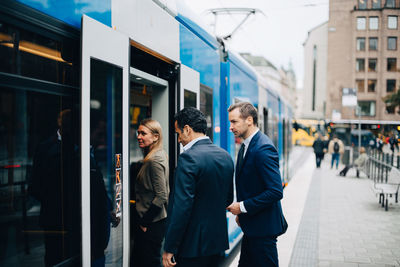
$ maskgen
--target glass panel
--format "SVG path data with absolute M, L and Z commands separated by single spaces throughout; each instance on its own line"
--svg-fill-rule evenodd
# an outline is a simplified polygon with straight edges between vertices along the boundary
M 395 7 L 395 0 L 386 0 L 386 7 L 390 7 L 391 8 Z
M 91 97 L 90 101 L 91 105 L 90 126 L 91 158 L 90 174 L 91 224 L 91 252 L 92 264 L 100 264 L 105 261 L 106 265 L 118 266 L 122 266 L 122 252 L 123 238 L 122 223 L 120 223 L 120 216 L 122 197 L 121 186 L 123 178 L 120 171 L 122 167 L 118 162 L 122 162 L 122 69 L 112 65 L 95 59 L 91 59 L 91 68 L 90 87 Z
M 358 104 L 360 106 L 361 112 L 360 116 L 375 116 L 375 102 L 373 101 L 359 101 Z M 359 115 L 359 109 L 356 109 L 356 115 Z
M 79 103 L 70 96 L 62 96 L 5 88 L 0 88 L 0 244 L 0 266 L 51 266 L 63 262 L 76 266 L 80 264 L 81 233 L 80 222 L 80 185 L 79 152 L 77 148 L 77 137 L 75 129 L 79 129 L 77 115 L 72 108 Z
M 388 16 L 388 29 L 397 29 L 397 21 L 398 17 L 396 16 Z
M 197 97 L 196 93 L 190 91 L 185 89 L 184 92 L 184 107 L 192 107 L 197 108 Z
M 369 29 L 372 30 L 378 30 L 379 26 L 379 21 L 378 17 L 370 17 L 369 20 Z
M 357 17 L 357 30 L 365 30 L 366 28 L 366 18 L 364 17 Z
M 203 85 L 200 85 L 200 109 L 203 114 L 205 114 L 207 122 L 207 128 L 206 135 L 210 137 L 211 140 L 213 140 L 213 100 L 212 89 Z
M 375 9 L 380 9 L 381 7 L 381 0 L 372 0 L 372 8 Z
M 361 38 L 357 38 L 357 51 L 364 51 L 365 49 L 365 38 L 363 37 Z
M 367 0 L 358 0 L 358 8 L 361 9 L 366 9 L 367 7 Z
M 363 72 L 365 69 L 365 59 L 356 59 L 356 71 L 359 72 Z
M 374 51 L 372 50 L 377 50 L 378 42 L 378 38 L 372 37 L 373 38 L 369 38 L 369 50 Z
M 368 59 L 368 70 L 369 72 L 373 72 L 377 71 L 377 59 Z
M 79 79 L 77 58 L 79 58 L 79 42 L 68 39 L 58 40 L 51 39 L 32 32 L 27 31 L 10 25 L 0 20 L 0 71 L 29 77 L 66 85 L 79 86 Z
M 388 37 L 388 45 L 387 49 L 390 50 L 397 50 L 397 37 Z
M 371 80 L 373 79 L 369 80 L 368 81 L 368 92 L 375 92 L 376 90 L 376 85 L 377 81 L 375 80 Z
M 390 71 L 396 71 L 397 65 L 397 59 L 395 58 L 388 58 L 387 61 L 387 70 Z
M 387 87 L 386 85 L 387 89 L 387 92 L 394 92 L 395 90 L 396 84 L 396 80 L 387 80 Z
M 357 92 L 364 92 L 364 80 L 356 80 L 357 90 Z

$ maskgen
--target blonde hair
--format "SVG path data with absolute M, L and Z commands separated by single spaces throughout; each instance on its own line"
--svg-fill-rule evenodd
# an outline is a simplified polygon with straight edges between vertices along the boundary
M 150 145 L 149 150 L 143 161 L 144 162 L 145 162 L 149 161 L 155 152 L 159 150 L 162 150 L 163 144 L 162 139 L 162 129 L 160 124 L 158 121 L 148 118 L 149 119 L 145 119 L 140 122 L 140 125 L 145 127 L 150 130 L 151 134 L 158 136 L 158 137 L 157 141 Z

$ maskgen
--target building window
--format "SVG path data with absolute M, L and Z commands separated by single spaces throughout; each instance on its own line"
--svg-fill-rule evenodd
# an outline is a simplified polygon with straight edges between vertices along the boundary
M 387 49 L 390 50 L 397 50 L 397 37 L 388 37 Z
M 368 71 L 371 72 L 376 72 L 377 70 L 377 59 L 375 58 L 372 58 L 368 59 Z
M 375 116 L 375 101 L 358 101 L 358 105 L 360 108 L 361 114 L 359 115 L 364 116 Z M 356 109 L 356 115 L 358 115 L 359 109 Z
M 368 82 L 368 92 L 375 92 L 376 90 L 376 88 L 377 80 L 373 79 L 369 79 Z
M 394 8 L 395 6 L 395 0 L 386 0 L 386 2 L 385 6 L 390 8 Z
M 397 59 L 395 58 L 388 58 L 387 61 L 387 71 L 396 71 L 397 65 Z
M 377 17 L 369 17 L 369 29 L 372 30 L 378 30 L 379 28 L 379 18 Z
M 365 70 L 365 59 L 356 59 L 356 71 L 359 72 L 364 72 Z
M 381 0 L 372 0 L 372 8 L 375 9 L 380 9 L 381 7 Z
M 367 0 L 358 0 L 358 9 L 366 9 L 367 7 Z
M 387 92 L 393 92 L 395 91 L 396 81 L 397 80 L 392 79 L 388 79 L 386 83 Z
M 365 51 L 365 38 L 363 37 L 358 37 L 357 40 L 357 51 Z
M 356 80 L 357 92 L 364 92 L 364 84 L 365 86 L 364 80 Z
M 386 112 L 389 114 L 394 114 L 395 112 L 395 106 L 386 106 Z
M 357 30 L 365 30 L 366 28 L 366 17 L 357 17 Z
M 399 23 L 397 22 L 398 18 L 397 16 L 388 16 L 388 29 L 397 29 L 397 25 Z
M 372 38 L 369 38 L 369 50 L 372 51 L 377 50 L 378 46 L 378 38 L 374 37 L 370 37 Z

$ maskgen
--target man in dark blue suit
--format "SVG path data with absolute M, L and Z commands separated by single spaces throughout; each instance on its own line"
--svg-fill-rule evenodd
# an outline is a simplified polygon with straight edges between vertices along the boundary
M 233 182 L 234 164 L 229 154 L 224 150 L 213 144 L 205 134 L 207 127 L 205 116 L 198 110 L 194 108 L 186 108 L 175 114 L 175 129 L 178 136 L 178 140 L 183 146 L 184 151 L 179 157 L 175 174 L 174 186 L 170 197 L 163 257 L 163 267 L 177 266 L 182 267 L 205 267 L 217 266 L 218 256 L 229 247 L 226 214 L 226 206 L 233 201 Z
M 245 102 L 240 102 L 229 107 L 229 120 L 231 124 L 230 129 L 236 136 L 244 139 L 238 154 L 235 175 L 237 201 L 226 208 L 236 216 L 236 221 L 244 232 L 239 263 L 239 267 L 254 267 L 279 266 L 277 249 L 276 245 L 277 237 L 285 232 L 287 228 L 287 224 L 282 212 L 280 201 L 283 196 L 283 191 L 281 178 L 279 168 L 279 159 L 277 151 L 270 139 L 257 129 L 257 111 L 251 103 Z

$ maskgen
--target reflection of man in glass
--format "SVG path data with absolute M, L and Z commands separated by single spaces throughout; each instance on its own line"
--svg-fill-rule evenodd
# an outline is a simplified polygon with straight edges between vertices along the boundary
M 74 155 L 76 149 L 72 140 L 71 127 L 71 110 L 64 110 L 59 113 L 58 120 L 58 131 L 47 140 L 41 143 L 37 148 L 33 159 L 32 180 L 29 189 L 30 194 L 41 202 L 39 222 L 44 231 L 45 251 L 45 266 L 52 266 L 70 257 L 79 253 L 79 242 L 80 238 L 79 233 L 80 213 L 78 196 L 79 194 L 79 184 L 77 163 L 77 159 Z

